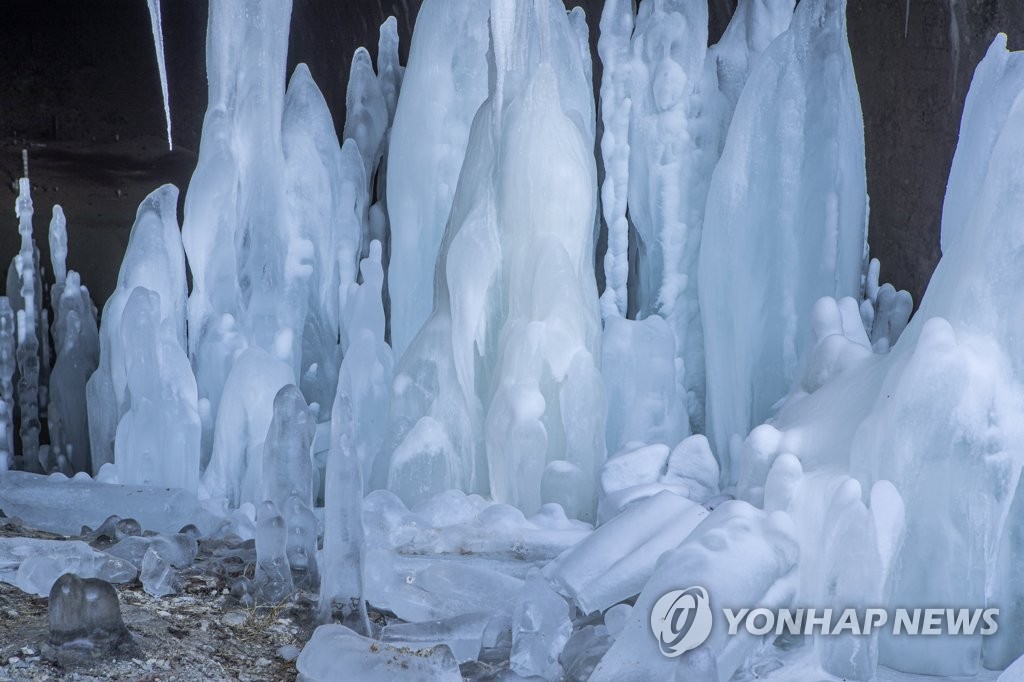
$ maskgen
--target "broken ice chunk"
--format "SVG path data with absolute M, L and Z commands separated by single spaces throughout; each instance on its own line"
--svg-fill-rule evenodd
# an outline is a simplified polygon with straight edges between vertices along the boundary
M 131 638 L 122 618 L 117 593 L 109 583 L 98 579 L 82 579 L 68 572 L 60 577 L 49 592 L 49 643 L 55 646 L 75 645 L 113 647 Z
M 624 628 L 591 677 L 593 681 L 612 680 L 625 682 L 661 679 L 699 680 L 727 680 L 743 661 L 763 640 L 743 631 L 731 637 L 724 618 L 715 619 L 705 643 L 677 658 L 665 656 L 659 649 L 659 639 L 651 635 L 651 614 L 656 602 L 669 592 L 698 586 L 705 590 L 717 615 L 724 608 L 736 610 L 751 604 L 770 609 L 789 607 L 797 592 L 799 546 L 792 521 L 785 512 L 766 513 L 744 502 L 730 501 L 718 506 L 679 548 L 664 555 L 658 563 L 657 569 L 640 594 Z M 710 671 L 719 673 L 709 678 Z
M 345 679 L 362 680 L 366 682 L 388 682 L 404 680 L 436 680 L 440 682 L 460 682 L 462 678 L 456 660 L 447 646 L 440 646 L 419 651 L 410 651 L 364 637 L 341 625 L 329 624 L 318 627 L 298 658 L 296 664 L 300 679 L 309 682 L 332 682 L 342 675 Z
M 558 659 L 572 632 L 569 606 L 565 599 L 555 592 L 545 578 L 538 572 L 533 572 L 527 577 L 513 616 L 512 631 L 512 646 L 510 664 L 512 671 L 524 677 L 540 676 L 546 679 L 558 679 L 563 671 Z
M 672 492 L 664 491 L 639 502 L 597 529 L 578 544 L 568 549 L 543 570 L 560 591 L 573 599 L 584 613 L 606 609 L 639 593 L 652 574 L 661 555 L 679 546 L 709 514 L 704 507 Z
M 177 592 L 174 583 L 176 575 L 172 565 L 152 546 L 147 549 L 141 563 L 141 573 L 140 577 L 145 593 L 157 598 Z
M 412 649 L 418 649 L 442 644 L 448 646 L 459 663 L 476 659 L 480 653 L 483 634 L 492 619 L 492 613 L 481 612 L 460 615 L 444 619 L 413 623 L 401 623 L 385 626 L 381 633 L 381 640 L 394 646 Z
M 0 581 L 15 585 L 23 591 L 40 596 L 46 596 L 57 579 L 65 573 L 74 573 L 84 578 L 98 578 L 117 583 L 133 580 L 137 574 L 137 569 L 127 561 L 94 550 L 82 541 L 45 540 L 26 538 L 0 538 Z
M 145 529 L 163 532 L 175 532 L 185 524 L 193 523 L 206 533 L 214 530 L 220 521 L 203 508 L 194 494 L 182 490 L 142 486 L 112 484 L 44 476 L 18 471 L 0 472 L 0 507 L 7 515 L 20 517 L 25 524 L 38 529 L 65 535 L 78 535 L 83 525 L 97 527 L 112 514 L 134 519 Z

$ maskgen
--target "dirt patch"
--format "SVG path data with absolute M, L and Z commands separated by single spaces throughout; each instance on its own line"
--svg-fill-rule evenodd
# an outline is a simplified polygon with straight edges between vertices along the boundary
M 0 680 L 133 680 L 137 681 L 262 680 L 295 680 L 294 657 L 315 629 L 315 604 L 301 597 L 292 603 L 271 607 L 243 608 L 228 592 L 235 570 L 222 570 L 223 553 L 245 557 L 237 563 L 240 572 L 252 576 L 251 542 L 234 546 L 221 542 L 200 542 L 200 555 L 193 566 L 181 572 L 180 593 L 157 599 L 144 592 L 139 581 L 116 586 L 124 621 L 132 636 L 132 641 L 114 652 L 95 654 L 84 651 L 59 650 L 47 644 L 47 599 L 28 594 L 0 582 Z M 30 531 L 9 522 L 0 528 L 0 536 L 54 538 L 51 534 Z

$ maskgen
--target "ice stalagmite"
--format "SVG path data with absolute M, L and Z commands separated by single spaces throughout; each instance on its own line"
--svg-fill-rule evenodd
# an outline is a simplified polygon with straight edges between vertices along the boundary
M 8 297 L 14 302 L 17 336 L 17 348 L 16 353 L 18 373 L 17 397 L 19 405 L 22 462 L 28 471 L 39 471 L 47 467 L 39 458 L 40 421 L 39 417 L 40 401 L 40 356 L 39 352 L 40 340 L 38 329 L 42 292 L 37 273 L 38 265 L 32 231 L 33 207 L 28 176 L 19 179 L 19 192 L 15 207 L 21 238 L 21 249 L 14 259 L 13 268 L 17 290 L 11 291 L 12 277 L 8 274 Z
M 4 452 L 0 457 L 0 471 L 9 469 L 14 463 L 14 391 L 13 378 L 16 367 L 16 340 L 15 317 L 8 297 L 3 295 L 0 299 L 0 432 L 0 448 Z
M 57 457 L 63 456 L 74 471 L 92 471 L 87 404 L 87 384 L 99 363 L 99 336 L 92 302 L 87 289 L 81 284 L 79 274 L 72 270 L 60 284 L 55 284 L 51 290 L 51 297 L 60 291 L 60 298 L 55 300 L 56 312 L 53 331 L 56 359 L 50 377 L 48 422 L 51 450 Z
M 601 297 L 602 311 L 605 318 L 615 315 L 625 317 L 628 308 L 627 283 L 629 269 L 628 250 L 629 227 L 627 217 L 628 168 L 630 151 L 629 142 L 629 122 L 632 103 L 630 95 L 630 73 L 631 61 L 630 40 L 635 21 L 634 0 L 607 0 L 601 15 L 598 49 L 603 69 L 600 90 L 600 104 L 603 133 L 600 143 L 605 172 L 605 178 L 601 188 L 602 212 L 608 231 L 608 249 L 604 258 L 606 288 Z
M 362 284 L 352 284 L 343 296 L 342 316 L 351 335 L 351 344 L 341 366 L 331 422 L 331 444 L 326 469 L 324 525 L 324 578 L 321 590 L 321 611 L 328 615 L 332 600 L 359 599 L 364 618 L 363 594 L 364 538 L 362 505 L 365 481 L 369 476 L 386 434 L 393 364 L 390 348 L 383 341 L 385 320 L 382 297 L 384 279 L 381 244 L 375 241 L 370 244 L 369 257 L 361 262 Z
M 387 205 L 391 226 L 391 257 L 387 280 L 391 303 L 391 338 L 396 357 L 401 358 L 432 310 L 435 268 L 469 138 L 470 126 L 479 106 L 487 96 L 488 3 L 471 0 L 428 0 L 419 8 L 391 134 L 387 174 L 388 194 Z
M 354 437 L 356 427 L 353 420 L 353 403 L 345 393 L 340 393 L 335 399 L 332 416 L 332 443 L 327 465 L 325 486 L 323 576 L 320 593 L 321 619 L 329 619 L 334 600 L 346 604 L 353 599 L 358 600 L 364 628 L 370 632 L 363 601 L 364 571 L 364 537 L 362 507 L 362 474 Z
M 131 404 L 131 396 L 127 388 L 129 366 L 134 342 L 123 337 L 121 332 L 124 310 L 133 291 L 138 287 L 143 287 L 159 295 L 159 319 L 154 323 L 165 328 L 171 339 L 184 349 L 185 343 L 185 307 L 186 295 L 185 262 L 176 215 L 178 191 L 173 185 L 165 185 L 151 193 L 140 205 L 119 273 L 117 287 L 104 306 L 100 328 L 100 365 L 87 383 L 87 401 L 93 473 L 97 472 L 102 464 L 113 461 L 115 432 L 119 421 Z
M 695 429 L 703 428 L 703 395 L 702 342 L 694 278 L 708 181 L 717 156 L 719 127 L 713 79 L 706 77 L 708 14 L 706 3 L 664 3 L 641 4 L 632 43 L 629 139 L 629 209 L 638 239 L 639 274 L 637 284 L 638 318 L 656 314 L 666 319 L 675 336 L 676 394 L 672 401 L 684 405 L 690 418 L 677 419 L 665 443 L 675 443 Z
M 51 290 L 51 301 L 55 300 L 59 301 L 64 288 L 67 275 L 66 259 L 68 252 L 68 241 L 66 225 L 66 218 L 60 205 L 54 205 L 48 233 L 48 241 L 50 248 L 51 263 L 54 277 L 54 284 Z
M 280 509 L 285 510 L 285 501 L 292 495 L 296 495 L 300 501 L 309 506 L 313 505 L 313 473 L 311 452 L 316 425 L 310 410 L 298 388 L 290 383 L 279 390 L 273 401 L 273 414 L 263 448 L 263 500 L 272 500 Z
M 388 113 L 389 126 L 392 124 L 396 111 L 404 74 L 404 69 L 399 62 L 399 41 L 397 25 L 397 19 L 393 16 L 389 16 L 381 26 L 379 32 L 377 64 L 377 72 Z
M 120 483 L 182 488 L 190 492 L 197 491 L 199 476 L 199 446 L 201 427 L 198 413 L 196 384 L 185 351 L 174 334 L 173 328 L 162 320 L 160 294 L 140 286 L 133 290 L 123 311 L 120 333 L 122 348 L 126 349 L 126 394 L 130 396 L 127 410 L 117 425 L 115 441 L 115 457 Z
M 362 216 L 352 221 L 353 192 L 361 194 L 362 188 L 352 189 L 353 184 L 362 182 L 362 172 L 353 178 L 351 163 L 342 152 L 328 108 L 306 65 L 299 64 L 292 75 L 286 95 L 282 127 L 288 212 L 292 220 L 290 267 L 297 276 L 291 280 L 295 285 L 288 293 L 298 317 L 305 316 L 305 324 L 294 344 L 301 343 L 301 350 L 293 352 L 292 363 L 306 398 L 327 407 L 333 398 L 337 374 L 339 289 L 354 281 L 361 235 Z
M 279 359 L 258 348 L 247 348 L 235 359 L 225 382 L 213 437 L 212 454 L 208 465 L 203 473 L 200 491 L 201 496 L 226 499 L 233 508 L 244 502 L 256 504 L 264 500 L 263 449 L 274 414 L 274 400 L 280 390 L 294 380 L 291 368 Z
M 961 135 L 950 171 L 942 218 L 941 246 L 944 253 L 952 247 L 965 228 L 987 170 L 999 133 L 1002 129 L 1018 96 L 1024 88 L 1024 55 L 1008 51 L 1006 34 L 998 34 L 976 71 L 965 103 L 961 125 Z
M 846 33 L 845 1 L 813 0 L 800 3 L 789 28 L 766 49 L 751 71 L 737 105 L 722 155 L 709 189 L 699 266 L 701 315 L 704 323 L 707 375 L 708 434 L 721 461 L 724 481 L 735 481 L 731 438 L 743 435 L 768 416 L 775 403 L 786 394 L 808 345 L 808 315 L 814 302 L 823 295 L 846 296 L 859 293 L 865 256 L 866 201 L 862 119 Z
M 382 263 L 382 248 L 379 242 L 371 242 L 368 256 L 361 264 L 362 284 L 351 283 L 347 293 L 343 295 L 342 317 L 350 338 L 350 344 L 338 378 L 338 391 L 348 396 L 352 402 L 353 444 L 357 451 L 364 488 L 368 487 L 377 457 L 385 440 L 391 397 L 391 385 L 394 369 L 392 350 L 384 341 L 385 318 L 382 297 L 384 275 Z M 382 470 L 380 476 L 385 476 L 386 472 Z
M 247 346 L 257 346 L 290 364 L 305 320 L 297 320 L 287 293 L 304 270 L 285 272 L 289 262 L 301 262 L 299 245 L 289 239 L 293 217 L 288 214 L 282 134 L 287 43 L 291 0 L 260 1 L 212 0 L 207 33 L 208 107 L 204 121 L 198 162 L 186 199 L 182 238 L 192 274 L 192 290 L 188 303 L 189 355 L 195 369 L 200 398 L 204 403 L 204 462 L 208 460 L 223 387 L 235 357 Z
M 490 96 L 475 118 L 435 273 L 435 309 L 399 365 L 395 382 L 388 485 L 409 502 L 450 487 L 491 492 L 495 498 L 533 512 L 545 501 L 572 502 L 572 514 L 588 518 L 593 512 L 597 467 L 603 459 L 604 395 L 595 359 L 600 349 L 600 324 L 592 255 L 596 200 L 596 174 L 593 153 L 594 104 L 576 33 L 560 4 L 543 2 L 518 4 L 492 3 L 490 20 L 493 60 Z M 556 478 L 563 484 L 543 486 L 545 477 Z M 552 499 L 541 498 L 545 486 Z

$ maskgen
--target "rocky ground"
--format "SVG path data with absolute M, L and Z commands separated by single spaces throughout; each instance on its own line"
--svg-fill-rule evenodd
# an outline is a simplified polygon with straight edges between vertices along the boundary
M 113 652 L 62 651 L 47 644 L 47 599 L 24 593 L 15 587 L 0 583 L 0 680 L 129 680 L 149 682 L 207 680 L 295 680 L 296 674 L 294 659 L 316 625 L 313 605 L 305 601 L 276 607 L 245 608 L 229 593 L 229 582 L 240 573 L 252 576 L 254 552 L 251 541 L 230 549 L 234 562 L 216 558 L 219 548 L 201 541 L 199 558 L 193 566 L 181 572 L 180 593 L 157 599 L 144 592 L 139 581 L 115 586 L 120 600 L 123 618 L 132 635 L 132 642 Z M 0 536 L 57 537 L 22 527 L 4 518 Z

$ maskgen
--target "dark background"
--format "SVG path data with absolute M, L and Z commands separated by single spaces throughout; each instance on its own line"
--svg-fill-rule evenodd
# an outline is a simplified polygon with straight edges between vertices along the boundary
M 37 241 L 48 260 L 45 232 L 53 203 L 62 203 L 69 219 L 69 267 L 80 270 L 99 307 L 112 290 L 137 206 L 144 196 L 162 182 L 175 182 L 184 194 L 195 162 L 206 99 L 205 60 L 206 0 L 162 0 L 175 151 L 167 153 L 162 105 L 147 7 L 145 0 L 4 0 L 0 23 L 0 182 L 0 263 L 17 253 L 18 239 L 13 209 L 22 148 L 29 148 Z M 882 278 L 910 291 L 918 301 L 939 256 L 941 206 L 964 99 L 973 71 L 997 31 L 1008 32 L 1011 50 L 1020 46 L 1024 31 L 1024 4 L 1019 0 L 912 0 L 905 33 L 905 0 L 850 0 L 848 13 L 850 41 L 864 110 L 872 255 L 882 259 Z M 288 72 L 300 61 L 307 63 L 333 111 L 339 132 L 343 124 L 345 83 L 353 50 L 363 44 L 376 56 L 378 26 L 391 13 L 398 19 L 404 64 L 415 14 L 422 0 L 294 0 Z M 735 5 L 735 0 L 711 0 L 711 39 L 716 41 Z M 595 37 L 602 0 L 581 0 Z

